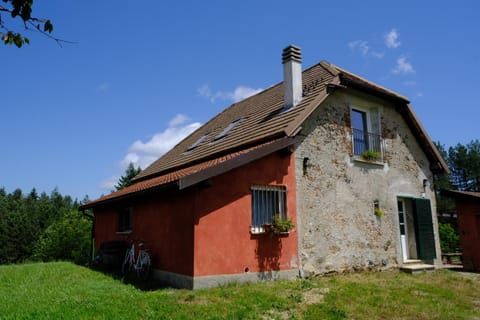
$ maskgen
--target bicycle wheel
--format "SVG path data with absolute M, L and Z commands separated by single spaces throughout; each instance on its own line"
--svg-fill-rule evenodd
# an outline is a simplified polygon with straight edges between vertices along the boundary
M 137 275 L 140 279 L 145 280 L 148 278 L 150 271 L 150 266 L 151 264 L 150 257 L 147 252 L 143 251 L 142 251 L 139 256 L 137 262 Z
M 134 256 L 133 256 L 134 254 L 133 249 L 129 249 L 126 254 L 125 258 L 123 262 L 121 271 L 123 276 L 125 276 L 128 272 L 132 270 L 132 264 L 133 266 L 132 260 Z

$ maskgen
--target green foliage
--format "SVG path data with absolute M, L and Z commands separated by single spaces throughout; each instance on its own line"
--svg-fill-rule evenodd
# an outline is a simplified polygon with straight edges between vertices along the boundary
M 460 247 L 459 236 L 451 224 L 445 223 L 439 223 L 439 233 L 441 249 L 443 253 L 454 253 L 460 251 Z
M 272 230 L 273 234 L 279 234 L 293 230 L 295 226 L 294 226 L 292 221 L 290 218 L 286 218 L 282 219 L 278 213 L 274 217 L 272 225 Z
M 34 30 L 50 37 L 53 30 L 53 25 L 50 20 L 37 18 L 32 15 L 33 0 L 2 0 L 6 5 L 0 5 L 0 36 L 5 45 L 14 45 L 20 48 L 24 44 L 28 44 L 30 43 L 29 39 L 18 32 L 10 30 L 5 19 L 5 16 L 14 19 L 18 18 L 22 20 L 24 29 L 29 30 Z M 2 16 L 2 12 L 7 13 L 7 15 Z M 59 39 L 53 38 L 55 41 L 59 42 Z
M 363 152 L 362 151 L 361 157 L 366 160 L 371 161 L 377 160 L 380 156 L 380 153 L 376 151 L 370 150 L 370 149 Z
M 454 147 L 450 147 L 448 150 L 447 162 L 451 171 L 449 178 L 452 185 L 456 190 L 467 191 L 472 191 L 476 192 L 480 191 L 480 140 L 474 140 L 466 145 L 458 144 Z
M 307 280 L 282 281 L 227 285 L 210 289 L 190 291 L 166 288 L 153 291 L 142 291 L 95 271 L 65 262 L 56 262 L 7 266 L 0 266 L 0 319 L 211 319 L 401 319 L 474 319 L 478 317 L 478 298 L 480 294 L 480 276 L 473 274 L 467 278 L 456 272 L 442 271 L 420 274 L 414 276 L 397 272 L 378 272 L 314 278 Z
M 379 218 L 381 218 L 384 214 L 384 213 L 381 209 L 377 208 L 374 208 L 374 214 Z
M 141 168 L 139 167 L 135 168 L 133 163 L 129 163 L 129 164 L 123 176 L 121 176 L 118 183 L 115 187 L 117 191 L 127 187 L 131 185 L 132 183 L 132 179 L 141 172 Z
M 92 221 L 86 217 L 80 212 L 76 210 L 71 210 L 65 214 L 62 218 L 50 225 L 43 233 L 37 242 L 34 248 L 33 257 L 36 260 L 46 261 L 63 260 L 69 260 L 79 264 L 84 264 L 89 261 L 90 249 L 90 244 Z
M 52 191 L 49 197 L 44 191 L 40 196 L 34 188 L 28 195 L 24 195 L 20 189 L 16 189 L 12 193 L 7 194 L 4 189 L 0 189 L 0 264 L 13 263 L 21 262 L 30 259 L 35 244 L 46 229 L 52 224 L 60 219 L 67 213 L 78 208 L 78 203 L 74 201 L 68 196 L 63 196 L 56 190 Z

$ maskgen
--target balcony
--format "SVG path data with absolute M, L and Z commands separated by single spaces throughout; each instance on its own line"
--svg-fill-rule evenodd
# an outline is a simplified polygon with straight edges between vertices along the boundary
M 353 155 L 360 158 L 367 158 L 365 160 L 375 161 L 379 162 L 383 161 L 383 146 L 384 142 L 382 137 L 380 135 L 352 128 Z

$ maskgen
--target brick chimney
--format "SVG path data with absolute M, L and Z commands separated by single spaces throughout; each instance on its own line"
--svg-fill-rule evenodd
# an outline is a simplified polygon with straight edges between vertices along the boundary
M 301 101 L 302 97 L 302 81 L 301 50 L 298 46 L 290 45 L 283 50 L 282 57 L 284 80 L 284 85 L 285 107 L 286 109 L 294 107 Z

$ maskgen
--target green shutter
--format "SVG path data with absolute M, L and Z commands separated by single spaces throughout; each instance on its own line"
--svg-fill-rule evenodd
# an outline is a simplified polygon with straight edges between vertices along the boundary
M 425 199 L 415 199 L 414 201 L 415 223 L 415 227 L 417 242 L 418 255 L 421 260 L 432 260 L 436 258 L 435 242 L 430 201 L 431 200 Z

